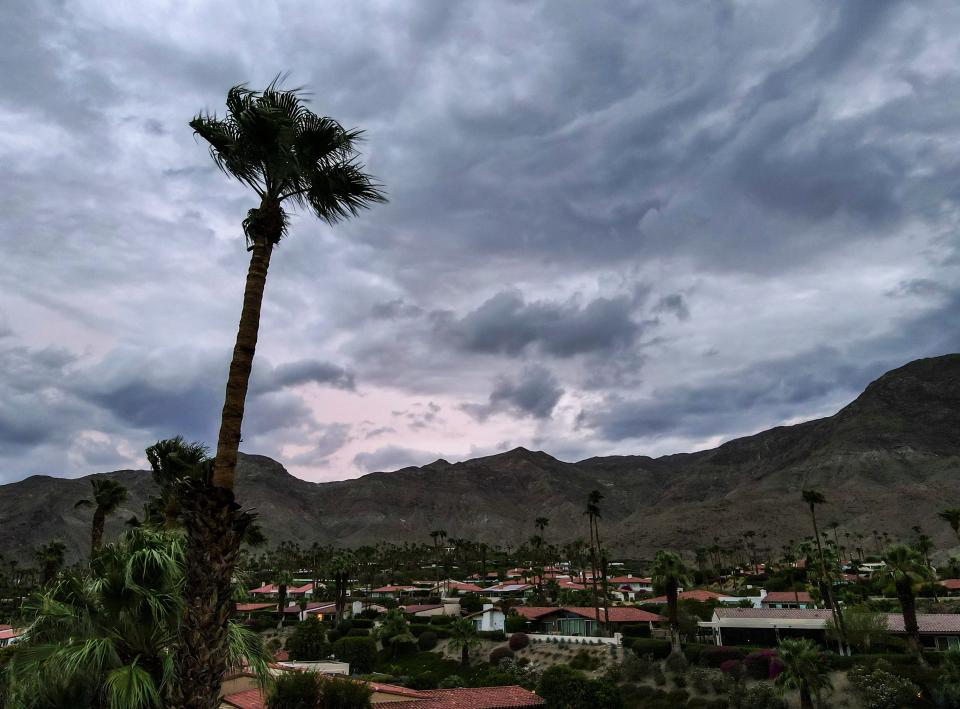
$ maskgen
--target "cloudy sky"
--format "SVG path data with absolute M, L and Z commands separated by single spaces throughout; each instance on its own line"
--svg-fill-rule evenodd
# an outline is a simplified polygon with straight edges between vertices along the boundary
M 0 435 L 0 482 L 40 473 L 67 475 L 144 465 L 142 448 L 173 433 L 214 443 L 227 367 L 240 307 L 247 258 L 239 222 L 255 202 L 250 192 L 219 173 L 186 124 L 196 112 L 221 110 L 227 88 L 242 81 L 259 88 L 280 71 L 309 89 L 314 111 L 367 130 L 363 159 L 389 191 L 390 202 L 334 229 L 300 215 L 272 259 L 242 450 L 275 456 L 301 477 L 327 481 L 444 458 L 456 460 L 523 445 L 572 461 L 596 454 L 686 452 L 776 425 L 834 413 L 880 373 L 915 358 L 960 350 L 960 6 L 953 2 L 635 2 L 391 0 L 364 2 L 39 2 L 7 3 L 0 12 Z

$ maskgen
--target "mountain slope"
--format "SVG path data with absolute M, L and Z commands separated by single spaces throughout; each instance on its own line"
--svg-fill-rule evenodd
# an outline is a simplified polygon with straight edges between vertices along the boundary
M 845 530 L 869 533 L 876 528 L 904 535 L 918 522 L 944 547 L 955 543 L 949 529 L 934 517 L 937 511 L 960 500 L 960 354 L 912 362 L 877 379 L 853 402 L 833 416 L 733 440 L 711 450 L 662 457 L 612 456 L 566 464 L 544 453 L 521 449 L 453 464 L 444 461 L 338 482 L 314 484 L 291 476 L 279 463 L 262 456 L 242 455 L 238 469 L 238 499 L 257 510 L 269 538 L 350 545 L 385 540 L 427 540 L 428 531 L 442 526 L 452 536 L 516 545 L 531 536 L 535 516 L 550 517 L 549 539 L 563 541 L 587 535 L 582 511 L 588 491 L 601 489 L 604 537 L 623 554 L 646 556 L 658 547 L 690 548 L 732 538 L 750 529 L 767 536 L 763 543 L 773 548 L 808 534 L 808 520 L 799 499 L 803 487 L 823 489 L 830 503 L 820 513 L 824 522 L 839 521 Z M 81 553 L 88 546 L 89 512 L 72 508 L 89 491 L 88 479 L 68 480 L 38 476 L 0 487 L 0 551 L 24 556 L 36 545 L 56 536 L 65 540 L 73 553 Z M 108 536 L 119 532 L 122 519 L 139 512 L 153 484 L 143 470 L 106 473 L 130 488 L 130 501 L 108 526 Z

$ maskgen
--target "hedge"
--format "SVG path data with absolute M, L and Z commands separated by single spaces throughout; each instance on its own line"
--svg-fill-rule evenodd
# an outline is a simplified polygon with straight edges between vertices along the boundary
M 420 651 L 429 651 L 435 648 L 437 644 L 438 637 L 436 633 L 432 631 L 426 631 L 421 633 L 417 640 L 417 645 Z
M 452 624 L 454 620 L 454 616 L 444 615 L 430 616 L 429 623 L 432 625 L 441 625 L 443 626 Z
M 377 657 L 377 650 L 375 641 L 369 637 L 343 637 L 333 643 L 332 648 L 335 656 L 339 659 L 349 663 L 351 672 L 356 673 L 368 673 L 372 671 Z
M 663 659 L 670 655 L 671 647 L 671 643 L 666 640 L 647 638 L 631 638 L 624 641 L 639 656 L 651 655 L 656 659 Z
M 651 630 L 649 624 L 629 624 L 621 626 L 620 631 L 624 637 L 634 638 L 639 637 L 648 638 L 651 634 Z
M 712 646 L 702 650 L 700 654 L 700 662 L 706 666 L 718 668 L 725 662 L 732 660 L 742 660 L 748 653 L 740 648 L 732 646 Z
M 497 641 L 506 641 L 507 638 L 505 632 L 501 630 L 496 630 L 492 631 L 481 631 L 477 633 L 478 637 L 485 639 Z
M 351 621 L 351 627 L 353 628 L 372 629 L 374 626 L 374 621 L 371 619 L 354 617 Z
M 370 635 L 370 630 L 365 628 L 360 628 L 354 627 L 349 630 L 346 637 L 365 637 Z

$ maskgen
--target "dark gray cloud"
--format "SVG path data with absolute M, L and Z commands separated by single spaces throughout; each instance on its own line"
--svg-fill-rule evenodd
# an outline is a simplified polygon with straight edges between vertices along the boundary
M 515 379 L 503 376 L 499 377 L 495 383 L 486 404 L 464 404 L 461 408 L 474 417 L 482 421 L 492 414 L 500 412 L 509 412 L 519 416 L 528 416 L 540 419 L 549 418 L 564 392 L 555 376 L 545 367 L 533 365 L 523 369 Z
M 226 88 L 240 81 L 261 87 L 280 69 L 308 88 L 315 110 L 367 130 L 363 159 L 389 190 L 391 202 L 334 229 L 298 214 L 271 264 L 244 435 L 245 449 L 280 456 L 304 476 L 337 477 L 430 460 L 438 449 L 461 456 L 509 442 L 578 455 L 682 450 L 838 407 L 881 368 L 959 347 L 956 300 L 960 141 L 955 104 L 960 91 L 960 7 L 951 2 L 737 3 L 576 3 L 339 2 L 243 8 L 218 0 L 181 7 L 111 1 L 82 4 L 24 4 L 0 10 L 0 62 L 7 78 L 0 101 L 0 249 L 0 481 L 35 472 L 75 473 L 136 463 L 151 440 L 174 433 L 213 442 L 248 260 L 239 223 L 257 197 L 218 172 L 185 123 L 199 111 L 221 109 Z
M 548 301 L 527 302 L 518 291 L 504 291 L 492 297 L 475 310 L 458 319 L 447 313 L 434 313 L 439 339 L 454 342 L 463 349 L 474 352 L 517 356 L 534 347 L 546 354 L 561 357 L 599 351 L 610 351 L 633 344 L 642 327 L 631 318 L 633 303 L 627 298 L 598 298 L 583 304 L 574 301 L 561 303 Z

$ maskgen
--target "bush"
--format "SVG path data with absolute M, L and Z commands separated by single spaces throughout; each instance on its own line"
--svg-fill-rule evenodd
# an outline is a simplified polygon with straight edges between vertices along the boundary
M 356 617 L 351 620 L 351 626 L 353 629 L 362 628 L 370 630 L 374 627 L 374 623 L 373 619 L 363 618 L 365 617 Z
M 365 637 L 370 635 L 370 630 L 365 628 L 358 628 L 354 627 L 349 630 L 346 637 Z
M 654 683 L 658 686 L 664 686 L 666 683 L 666 678 L 662 670 L 658 665 L 654 665 L 652 672 Z
M 429 631 L 435 631 L 435 628 L 430 626 L 428 623 L 421 623 L 410 623 L 409 627 L 409 631 L 415 636 L 419 636 L 421 633 Z
M 692 643 L 684 646 L 683 648 L 683 652 L 690 664 L 702 664 L 702 654 L 707 648 L 716 647 L 715 645 L 709 645 Z
M 478 637 L 485 639 L 502 642 L 507 640 L 505 632 L 501 630 L 495 630 L 493 631 L 481 631 L 477 633 Z
M 407 682 L 405 686 L 411 689 L 420 690 L 427 690 L 436 689 L 440 686 L 437 676 L 429 671 L 412 676 Z
M 684 655 L 680 654 L 669 654 L 665 661 L 666 669 L 672 673 L 677 674 L 683 674 L 688 668 L 688 663 Z
M 918 686 L 904 678 L 895 675 L 883 669 L 868 670 L 867 668 L 856 668 L 847 673 L 848 678 L 862 702 L 865 709 L 897 709 L 912 704 L 919 691 Z
M 460 597 L 460 604 L 461 610 L 468 614 L 481 611 L 483 606 L 483 600 L 475 594 L 466 594 Z
M 689 673 L 688 677 L 693 688 L 698 692 L 702 694 L 707 694 L 710 690 L 709 676 L 707 672 L 701 668 L 692 668 Z
M 464 687 L 464 681 L 459 675 L 448 675 L 439 681 L 438 686 L 439 689 L 449 689 Z
M 371 688 L 367 685 L 341 676 L 324 676 L 320 681 L 322 698 L 319 708 L 324 709 L 365 709 L 370 707 Z
M 514 652 L 507 646 L 498 646 L 491 651 L 489 655 L 489 663 L 496 665 L 500 660 L 507 659 L 512 659 L 514 656 Z
M 591 671 L 598 668 L 601 662 L 595 655 L 586 650 L 579 650 L 569 663 L 570 667 L 579 670 Z
M 615 683 L 603 680 L 590 680 L 582 673 L 564 665 L 554 665 L 543 672 L 537 687 L 538 694 L 544 698 L 548 707 L 562 707 L 566 709 L 622 709 L 623 702 L 621 694 Z
M 506 632 L 511 633 L 525 631 L 527 628 L 527 620 L 522 616 L 516 613 L 512 613 L 506 616 L 505 621 L 505 626 Z
M 703 649 L 700 655 L 700 660 L 702 664 L 711 667 L 719 668 L 723 662 L 730 660 L 742 660 L 746 654 L 742 649 L 730 646 L 713 646 Z
M 303 660 L 307 661 L 323 659 L 328 653 L 328 648 L 326 638 L 326 631 L 324 627 L 315 616 L 309 616 L 298 624 L 286 642 L 286 649 L 291 660 Z
M 452 624 L 455 619 L 453 616 L 445 615 L 438 615 L 430 617 L 429 622 L 432 625 L 437 625 L 446 626 Z
M 432 650 L 436 647 L 438 639 L 436 633 L 429 631 L 421 633 L 417 640 L 417 646 L 420 651 L 428 651 Z
M 624 637 L 634 638 L 639 637 L 648 638 L 651 634 L 651 630 L 649 624 L 629 624 L 621 627 L 620 631 Z
M 748 654 L 743 660 L 744 668 L 747 676 L 753 679 L 760 680 L 772 679 L 776 676 L 773 672 L 772 663 L 777 661 L 777 653 L 772 650 L 761 650 Z
M 781 697 L 774 687 L 767 683 L 757 683 L 746 689 L 742 698 L 741 709 L 787 709 L 788 705 Z
M 266 705 L 268 709 L 302 709 L 306 707 L 319 707 L 321 698 L 321 687 L 316 674 L 307 672 L 283 672 L 278 675 L 267 698 Z
M 342 637 L 333 644 L 332 649 L 337 658 L 350 664 L 351 671 L 355 673 L 368 673 L 372 671 L 377 657 L 377 650 L 375 641 L 370 637 Z
M 647 638 L 634 638 L 629 641 L 631 649 L 638 655 L 652 655 L 654 659 L 664 659 L 670 655 L 671 647 L 670 642 L 666 640 Z
M 328 631 L 327 636 L 327 641 L 330 643 L 334 643 L 344 636 L 343 632 L 336 628 L 335 628 Z
M 511 650 L 518 651 L 527 647 L 530 642 L 529 636 L 521 632 L 516 632 L 511 635 L 509 641 L 509 646 Z

